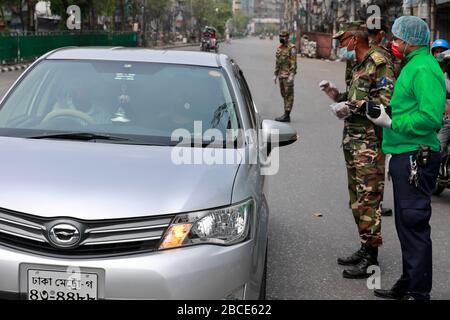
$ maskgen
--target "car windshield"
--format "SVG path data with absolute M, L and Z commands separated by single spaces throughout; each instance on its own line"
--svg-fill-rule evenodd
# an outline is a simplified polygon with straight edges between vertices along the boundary
M 23 79 L 0 107 L 0 136 L 20 137 L 53 136 L 63 133 L 77 133 L 74 137 L 88 137 L 115 136 L 114 143 L 137 142 L 173 145 L 171 138 L 176 129 L 181 129 L 194 135 L 203 134 L 209 129 L 216 129 L 220 131 L 224 140 L 230 132 L 237 131 L 240 126 L 226 76 L 220 68 L 166 64 L 107 61 L 83 61 L 47 60 L 38 64 Z

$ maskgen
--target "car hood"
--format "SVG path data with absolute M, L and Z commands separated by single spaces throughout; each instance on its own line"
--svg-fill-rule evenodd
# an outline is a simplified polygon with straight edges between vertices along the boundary
M 0 137 L 1 162 L 0 171 L 0 208 L 46 217 L 70 217 L 89 220 L 136 217 L 169 214 L 207 209 L 230 204 L 233 184 L 241 157 L 236 150 L 219 151 L 234 154 L 236 164 L 222 165 L 208 165 L 204 164 L 178 165 L 171 160 L 173 147 L 126 145 L 56 140 L 35 140 Z M 183 151 L 197 150 L 202 153 L 209 149 L 195 149 L 187 148 Z

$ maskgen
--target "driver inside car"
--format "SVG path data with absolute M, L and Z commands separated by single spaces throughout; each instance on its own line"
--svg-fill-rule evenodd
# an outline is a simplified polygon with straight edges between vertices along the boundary
M 83 86 L 79 86 L 72 89 L 68 95 L 58 100 L 53 107 L 52 111 L 43 119 L 42 124 L 58 118 L 70 118 L 76 121 L 83 126 L 97 124 L 103 124 L 110 123 L 110 116 L 103 109 L 98 107 L 92 103 L 92 99 L 91 94 L 88 88 Z

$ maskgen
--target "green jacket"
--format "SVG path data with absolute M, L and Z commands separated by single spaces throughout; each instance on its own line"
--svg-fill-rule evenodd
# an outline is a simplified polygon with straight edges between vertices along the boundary
M 440 144 L 437 136 L 437 132 L 442 126 L 442 116 L 444 111 L 446 98 L 444 75 L 437 61 L 429 52 L 429 47 L 423 47 L 409 54 L 405 59 L 405 64 L 395 85 L 393 96 L 390 102 L 392 110 L 392 129 L 384 129 L 383 152 L 387 154 L 399 154 L 418 150 L 421 144 L 430 146 L 433 151 L 440 151 Z

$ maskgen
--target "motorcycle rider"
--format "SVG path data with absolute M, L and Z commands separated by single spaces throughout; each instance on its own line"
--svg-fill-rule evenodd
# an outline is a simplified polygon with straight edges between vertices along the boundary
M 432 45 L 431 50 L 432 54 L 437 58 L 439 54 L 440 54 L 445 51 L 450 49 L 450 45 L 449 44 L 446 40 L 442 39 L 437 39 L 439 40 L 434 41 Z
M 439 137 L 441 144 L 442 157 L 445 158 L 448 153 L 448 147 L 450 143 L 450 50 L 442 52 L 437 56 L 437 60 L 438 60 L 445 71 L 446 86 L 447 94 L 447 98 L 444 119 L 444 125 L 439 134 Z

